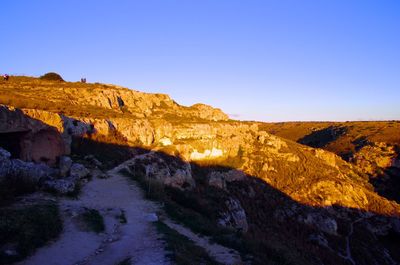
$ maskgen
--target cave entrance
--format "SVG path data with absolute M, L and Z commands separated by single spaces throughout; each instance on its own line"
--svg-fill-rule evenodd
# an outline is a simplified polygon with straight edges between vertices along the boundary
M 0 132 L 0 147 L 10 152 L 12 158 L 21 158 L 21 153 L 22 149 L 21 142 L 23 138 L 29 131 L 19 131 L 17 132 Z

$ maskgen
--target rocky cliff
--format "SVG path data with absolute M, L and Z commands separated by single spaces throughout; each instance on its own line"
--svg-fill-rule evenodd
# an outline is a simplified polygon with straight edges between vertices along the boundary
M 0 135 L 22 130 L 35 132 L 43 129 L 38 125 L 31 125 L 17 117 L 24 115 L 58 132 L 62 140 L 62 149 L 58 139 L 37 140 L 51 144 L 44 149 L 52 151 L 51 158 L 55 160 L 62 155 L 74 154 L 74 146 L 82 146 L 82 141 L 89 141 L 112 146 L 116 148 L 121 146 L 143 150 L 139 152 L 132 151 L 133 158 L 126 170 L 131 174 L 162 184 L 178 204 L 207 215 L 217 225 L 239 230 L 252 240 L 259 238 L 258 248 L 276 251 L 293 247 L 300 253 L 307 248 L 318 257 L 314 258 L 307 256 L 302 257 L 310 264 L 355 264 L 354 259 L 360 264 L 394 264 L 396 257 L 390 250 L 393 244 L 382 243 L 379 237 L 392 236 L 398 238 L 400 205 L 377 194 L 360 162 L 351 164 L 335 154 L 324 150 L 307 146 L 270 134 L 264 124 L 228 120 L 228 116 L 220 110 L 200 103 L 190 107 L 181 106 L 166 95 L 144 93 L 112 85 L 44 81 L 25 77 L 13 77 L 11 81 L 0 83 L 0 103 L 4 105 L 0 110 L 3 118 Z M 278 247 L 270 245 L 273 240 L 282 241 L 282 235 L 294 241 Z M 366 238 L 369 244 L 375 244 L 378 252 L 368 253 L 368 246 L 356 243 Z M 371 154 L 370 150 L 365 147 L 356 160 Z M 353 255 L 349 249 L 350 240 L 356 250 L 357 255 Z M 386 259 L 380 258 L 375 254 L 380 251 L 385 251 Z M 361 262 L 363 255 L 368 255 L 371 261 Z M 352 240 L 355 223 L 358 231 Z M 93 151 L 93 155 L 99 158 L 102 154 Z M 256 256 L 262 252 L 253 250 L 252 255 Z M 26 160 L 36 160 L 28 156 L 21 156 Z M 35 148 L 29 151 L 32 155 L 37 152 Z M 280 234 L 279 229 L 287 230 Z

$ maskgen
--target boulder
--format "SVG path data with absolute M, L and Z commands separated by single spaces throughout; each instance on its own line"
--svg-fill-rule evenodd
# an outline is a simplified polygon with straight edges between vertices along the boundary
M 43 187 L 46 189 L 57 192 L 57 193 L 64 194 L 72 193 L 75 190 L 77 182 L 77 179 L 69 177 L 70 178 L 62 179 L 57 179 L 47 180 L 47 181 L 43 183 Z
M 14 159 L 9 162 L 11 162 L 8 174 L 11 177 L 16 177 L 28 180 L 34 183 L 40 183 L 45 180 L 59 175 L 59 171 L 53 168 L 51 168 L 45 164 L 36 164 L 32 162 L 25 162 L 18 159 Z
M 316 213 L 309 213 L 305 218 L 301 220 L 300 219 L 298 220 L 302 222 L 309 225 L 318 230 L 329 234 L 336 235 L 338 226 L 336 220 L 330 217 L 326 216 Z
M 96 167 L 99 167 L 103 165 L 100 161 L 95 158 L 96 157 L 92 155 L 88 155 L 84 157 L 85 160 L 89 162 Z
M 6 150 L 0 147 L 0 159 L 4 158 L 9 159 L 11 156 L 10 152 L 9 152 Z
M 9 172 L 11 167 L 11 163 L 10 159 L 11 155 L 8 151 L 0 147 L 0 181 L 2 181 L 5 176 L 8 175 Z
M 150 222 L 157 222 L 159 219 L 156 213 L 151 213 L 146 215 L 146 220 Z
M 61 156 L 59 162 L 60 175 L 63 177 L 66 177 L 70 171 L 72 164 L 73 163 L 71 158 L 67 156 Z
M 108 175 L 99 169 L 95 168 L 96 169 L 92 169 L 90 172 L 90 175 L 95 178 L 97 178 L 104 179 L 109 177 Z
M 145 154 L 136 156 L 135 158 L 130 161 L 130 169 L 135 175 L 139 176 L 148 180 L 154 180 L 168 186 L 184 190 L 184 189 L 189 190 L 195 187 L 196 185 L 192 175 L 190 164 L 179 159 L 179 158 L 167 156 L 159 153 L 150 152 Z
M 82 179 L 88 176 L 90 172 L 89 171 L 86 167 L 81 164 L 77 163 L 73 163 L 70 169 L 70 175 L 72 178 L 81 179 Z

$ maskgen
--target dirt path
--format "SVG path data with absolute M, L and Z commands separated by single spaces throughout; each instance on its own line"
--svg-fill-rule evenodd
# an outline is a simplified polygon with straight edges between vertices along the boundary
M 134 184 L 129 182 L 127 178 L 118 174 L 118 167 L 108 172 L 110 179 L 94 179 L 85 185 L 79 200 L 63 199 L 59 202 L 64 220 L 64 231 L 57 241 L 40 249 L 31 257 L 24 261 L 20 265 L 50 264 L 55 265 L 91 264 L 96 265 L 114 265 L 127 258 L 131 258 L 131 263 L 136 265 L 165 264 L 171 264 L 166 258 L 164 246 L 148 216 L 158 210 L 157 204 L 144 200 L 141 190 Z M 74 221 L 74 217 L 82 207 L 97 209 L 103 215 L 106 226 L 106 232 L 99 234 L 81 231 Z M 127 224 L 121 224 L 116 216 L 123 210 L 127 220 Z
M 144 200 L 142 192 L 138 186 L 119 173 L 120 169 L 127 167 L 129 160 L 106 173 L 111 177 L 104 179 L 94 179 L 86 184 L 83 188 L 78 200 L 64 198 L 59 201 L 60 209 L 64 222 L 64 231 L 56 241 L 40 249 L 34 255 L 17 265 L 34 265 L 41 264 L 64 265 L 116 265 L 129 257 L 133 265 L 159 265 L 172 263 L 166 257 L 166 253 L 163 242 L 151 223 L 153 214 L 160 209 L 154 202 Z M 216 244 L 210 243 L 209 238 L 200 236 L 194 233 L 189 229 L 166 218 L 164 223 L 181 234 L 187 237 L 197 245 L 205 249 L 208 254 L 220 263 L 229 265 L 242 264 L 240 256 L 237 251 Z M 93 232 L 82 231 L 76 221 L 78 213 L 85 208 L 90 208 L 98 210 L 104 218 L 106 229 L 105 233 L 97 234 Z M 128 223 L 121 223 L 118 217 L 123 211 Z
M 204 236 L 200 236 L 184 226 L 175 222 L 174 222 L 167 218 L 166 218 L 161 221 L 172 229 L 185 236 L 192 241 L 198 246 L 204 249 L 209 255 L 211 257 L 221 264 L 232 265 L 239 264 L 243 264 L 240 254 L 235 250 L 231 249 L 215 243 L 210 243 L 210 238 Z M 130 162 L 129 160 L 114 169 L 115 170 L 120 170 L 128 166 Z
M 239 264 L 243 264 L 239 253 L 236 251 L 214 243 L 210 243 L 210 238 L 206 237 L 201 237 L 193 232 L 189 229 L 179 224 L 175 223 L 168 219 L 163 221 L 167 226 L 190 239 L 197 245 L 206 250 L 206 252 L 218 262 L 223 264 L 232 265 Z
M 352 256 L 350 243 L 352 235 L 353 235 L 354 231 L 354 225 L 358 223 L 359 222 L 363 221 L 366 217 L 361 217 L 350 223 L 350 226 L 348 235 L 346 237 L 346 242 L 345 240 L 346 248 L 346 255 L 343 255 L 339 254 L 342 258 L 347 259 L 351 264 L 356 265 L 356 263 Z

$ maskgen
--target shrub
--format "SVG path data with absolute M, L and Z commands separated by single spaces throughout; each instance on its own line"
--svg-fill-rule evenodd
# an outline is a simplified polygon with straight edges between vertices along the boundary
M 32 179 L 27 178 L 23 176 L 6 176 L 4 181 L 0 182 L 0 205 L 6 205 L 8 204 L 17 196 L 34 192 L 36 189 L 36 185 Z
M 103 218 L 101 214 L 97 210 L 93 209 L 87 209 L 82 215 L 82 219 L 85 225 L 88 230 L 97 233 L 103 232 L 105 229 L 104 219 Z
M 58 74 L 54 72 L 50 72 L 48 73 L 47 73 L 40 77 L 40 79 L 44 80 L 53 81 L 59 81 L 64 82 L 63 78 Z
M 62 221 L 59 214 L 58 206 L 54 204 L 39 204 L 17 209 L 0 209 L 0 249 L 6 245 L 16 245 L 17 256 L 8 256 L 3 253 L 0 253 L 0 264 L 8 264 L 20 260 L 34 252 L 34 250 L 44 245 L 48 241 L 57 237 L 62 232 Z

